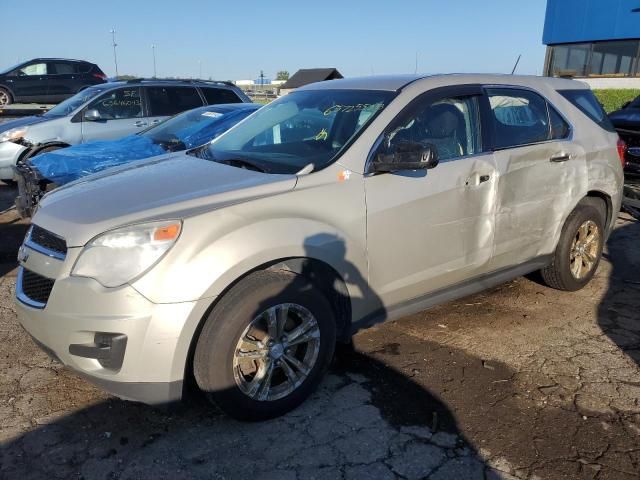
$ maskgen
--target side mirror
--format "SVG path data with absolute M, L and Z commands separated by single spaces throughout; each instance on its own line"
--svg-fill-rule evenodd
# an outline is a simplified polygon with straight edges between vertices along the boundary
M 102 119 L 101 115 L 97 109 L 90 109 L 86 110 L 83 116 L 84 120 L 89 121 L 97 121 L 102 120 Z
M 435 168 L 439 163 L 436 146 L 432 144 L 425 144 L 414 142 L 401 142 L 395 149 L 394 153 L 378 153 L 372 165 L 373 171 L 379 173 L 406 170 L 423 170 Z

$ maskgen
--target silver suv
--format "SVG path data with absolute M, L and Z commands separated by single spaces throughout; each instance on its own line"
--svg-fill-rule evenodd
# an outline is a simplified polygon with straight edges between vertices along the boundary
M 177 80 L 147 80 L 137 79 L 124 82 L 110 82 L 86 88 L 43 114 L 10 121 L 0 125 L 0 180 L 11 181 L 14 176 L 13 168 L 19 161 L 38 154 L 94 140 L 111 140 L 139 132 L 175 114 L 208 104 L 251 102 L 249 98 L 236 86 L 228 82 Z
M 621 154 L 625 152 L 596 99 L 584 84 L 568 80 L 512 76 L 454 75 L 450 76 L 396 76 L 338 80 L 306 86 L 266 106 L 202 150 L 164 155 L 128 168 L 103 172 L 56 190 L 43 198 L 21 250 L 16 292 L 18 317 L 25 328 L 49 353 L 88 380 L 121 397 L 159 405 L 179 399 L 190 375 L 209 397 L 233 417 L 260 420 L 279 415 L 299 405 L 318 384 L 333 355 L 336 342 L 349 342 L 354 332 L 371 324 L 406 315 L 537 270 L 551 287 L 571 291 L 580 289 L 592 278 L 620 207 L 623 178 Z

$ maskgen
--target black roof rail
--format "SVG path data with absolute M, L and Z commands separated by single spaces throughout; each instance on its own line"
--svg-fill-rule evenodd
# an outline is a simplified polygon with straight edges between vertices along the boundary
M 235 86 L 234 82 L 226 81 L 209 80 L 191 79 L 181 79 L 177 78 L 173 79 L 141 78 L 136 78 L 132 79 L 129 79 L 125 81 L 127 84 L 140 83 L 145 81 L 152 82 L 169 83 L 173 82 L 184 83 L 197 83 L 214 84 L 231 86 Z

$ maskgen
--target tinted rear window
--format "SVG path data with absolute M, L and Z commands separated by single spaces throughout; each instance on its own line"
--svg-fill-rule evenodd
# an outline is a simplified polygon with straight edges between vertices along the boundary
M 147 93 L 149 104 L 150 116 L 169 116 L 204 105 L 196 89 L 192 87 L 147 87 Z
M 234 92 L 228 89 L 212 88 L 201 88 L 202 91 L 209 105 L 217 104 L 232 103 L 241 103 L 242 101 Z
M 591 90 L 586 89 L 582 90 L 560 90 L 559 93 L 568 100 L 581 111 L 601 127 L 606 130 L 611 132 L 615 132 L 615 130 L 605 111 Z

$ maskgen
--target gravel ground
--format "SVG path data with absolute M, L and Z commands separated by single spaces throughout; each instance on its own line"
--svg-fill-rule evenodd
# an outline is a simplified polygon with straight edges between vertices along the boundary
M 17 324 L 12 298 L 15 281 L 15 252 L 27 226 L 9 209 L 0 216 L 0 479 L 41 478 L 130 479 L 140 478 L 265 479 L 515 479 L 640 479 L 640 223 L 622 214 L 594 282 L 578 293 L 564 293 L 545 288 L 534 278 L 521 278 L 495 289 L 358 333 L 353 351 L 342 351 L 321 389 L 299 409 L 280 419 L 256 424 L 238 423 L 213 410 L 197 395 L 171 413 L 107 396 L 48 359 Z M 16 191 L 0 185 L 0 212 L 9 207 Z

